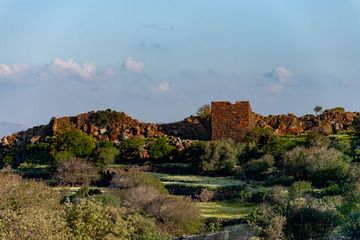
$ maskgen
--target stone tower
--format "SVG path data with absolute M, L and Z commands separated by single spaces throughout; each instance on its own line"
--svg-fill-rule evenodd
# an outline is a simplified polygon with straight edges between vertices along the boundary
M 251 109 L 250 103 L 247 101 L 238 101 L 233 104 L 229 102 L 211 102 L 211 112 L 212 117 L 211 126 L 211 136 L 212 140 L 231 139 L 238 141 L 242 141 L 248 132 L 252 130 L 255 126 L 254 114 Z

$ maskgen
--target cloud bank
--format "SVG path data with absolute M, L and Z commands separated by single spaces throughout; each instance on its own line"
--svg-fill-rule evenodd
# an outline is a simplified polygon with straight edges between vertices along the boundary
M 72 59 L 65 60 L 57 57 L 53 59 L 50 63 L 38 66 L 32 66 L 25 64 L 0 64 L 0 83 L 15 84 L 29 83 L 34 80 L 73 79 L 79 80 L 87 82 L 94 81 L 99 81 L 114 78 L 117 74 L 113 68 L 109 67 L 103 70 L 98 70 L 95 63 L 91 62 L 87 62 L 79 63 Z

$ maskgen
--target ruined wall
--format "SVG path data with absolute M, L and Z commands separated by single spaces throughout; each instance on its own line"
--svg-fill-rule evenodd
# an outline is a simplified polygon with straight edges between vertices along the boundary
M 212 115 L 211 132 L 211 136 L 212 140 L 231 139 L 238 141 L 243 140 L 247 133 L 254 128 L 256 123 L 251 108 L 249 101 L 239 101 L 234 104 L 227 102 L 212 102 L 211 107 Z

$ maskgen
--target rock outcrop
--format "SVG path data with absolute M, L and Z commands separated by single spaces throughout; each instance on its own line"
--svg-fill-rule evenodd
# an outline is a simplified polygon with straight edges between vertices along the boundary
M 312 129 L 316 129 L 323 133 L 327 135 L 333 134 L 339 131 L 344 130 L 349 130 L 352 126 L 354 120 L 360 116 L 360 112 L 345 112 L 334 110 L 328 110 L 319 115 L 314 115 L 310 114 L 300 117 L 295 116 L 294 114 L 280 115 L 271 115 L 265 117 L 257 114 L 256 117 L 257 126 L 263 128 L 269 128 L 273 130 L 276 135 L 293 134 L 300 134 Z
M 1 139 L 1 146 L 13 145 L 22 146 L 28 143 L 33 143 L 44 137 L 53 136 L 65 129 L 79 129 L 99 140 L 104 140 L 119 141 L 133 136 L 152 137 L 158 137 L 166 135 L 172 137 L 175 142 L 177 139 L 210 140 L 211 136 L 211 119 L 205 119 L 195 116 L 188 117 L 181 121 L 173 123 L 163 124 L 144 123 L 130 117 L 124 113 L 107 110 L 103 111 L 91 112 L 72 117 L 52 118 L 49 124 L 35 127 L 8 136 Z M 262 116 L 258 114 L 254 114 L 253 121 L 257 127 L 272 129 L 276 135 L 293 134 L 301 134 L 312 129 L 317 129 L 325 134 L 332 134 L 342 130 L 349 130 L 352 126 L 354 119 L 360 117 L 360 112 L 347 112 L 335 110 L 328 110 L 319 115 L 313 115 L 311 114 L 300 117 L 295 116 L 294 114 Z

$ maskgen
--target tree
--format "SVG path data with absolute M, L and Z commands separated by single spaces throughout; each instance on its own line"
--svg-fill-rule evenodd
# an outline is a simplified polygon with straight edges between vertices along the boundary
M 206 105 L 201 106 L 198 110 L 196 114 L 198 116 L 203 119 L 210 119 L 211 117 L 211 106 L 208 104 L 204 104 Z
M 315 109 L 313 109 L 316 114 L 316 115 L 320 112 L 322 111 L 323 107 L 318 105 L 313 108 Z
M 93 137 L 88 135 L 80 130 L 67 130 L 61 132 L 56 136 L 53 147 L 54 148 L 53 150 L 55 153 L 60 151 L 64 151 L 72 153 L 77 157 L 87 157 L 91 155 L 96 146 L 95 141 Z

